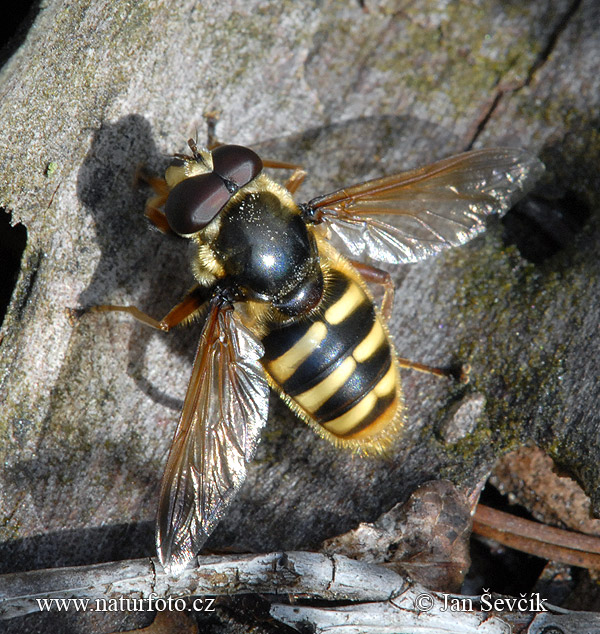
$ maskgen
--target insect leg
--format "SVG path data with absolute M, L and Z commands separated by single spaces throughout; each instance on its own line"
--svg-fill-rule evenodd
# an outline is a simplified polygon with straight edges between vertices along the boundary
M 206 112 L 203 116 L 206 122 L 207 130 L 207 149 L 212 150 L 224 144 L 217 140 L 216 133 L 216 125 L 219 118 L 219 113 L 215 110 Z
M 160 208 L 165 204 L 169 193 L 169 187 L 164 179 L 146 173 L 143 168 L 139 168 L 136 172 L 135 179 L 136 183 L 142 181 L 149 185 L 154 190 L 155 195 L 147 201 L 145 208 L 145 214 L 150 221 L 163 233 L 168 234 L 174 234 L 169 225 L 165 215 Z
M 167 332 L 172 328 L 188 319 L 199 309 L 205 304 L 208 299 L 208 289 L 200 286 L 196 286 L 185 296 L 183 300 L 171 309 L 162 319 L 158 320 L 150 316 L 134 306 L 98 305 L 83 309 L 69 309 L 69 316 L 72 318 L 79 318 L 86 313 L 99 312 L 124 312 L 129 314 L 138 321 L 156 329 Z
M 453 376 L 452 371 L 427 365 L 417 362 L 412 361 L 408 359 L 400 357 L 397 357 L 400 367 L 435 375 L 436 376 L 445 377 L 449 377 Z
M 353 266 L 367 282 L 379 285 L 383 287 L 384 292 L 381 304 L 381 311 L 386 323 L 390 319 L 393 306 L 394 294 L 395 291 L 393 282 L 389 273 L 383 270 L 359 261 L 351 260 Z
M 464 384 L 468 384 L 471 367 L 469 364 L 464 364 L 459 367 L 447 368 L 442 368 L 431 366 L 400 357 L 397 357 L 398 363 L 400 367 L 410 369 L 440 377 L 454 379 Z
M 380 285 L 384 288 L 384 293 L 381 305 L 381 311 L 386 323 L 390 319 L 395 291 L 392 279 L 389 273 L 360 261 L 350 260 L 353 266 L 367 282 Z M 459 369 L 453 368 L 440 368 L 412 361 L 401 357 L 397 357 L 398 361 L 400 367 L 406 368 L 430 374 L 441 377 L 458 379 L 461 383 L 468 383 L 469 366 L 463 366 Z
M 166 200 L 169 192 L 169 188 L 165 179 L 150 175 L 141 167 L 137 169 L 135 177 L 135 182 L 138 183 L 142 181 L 149 185 L 154 191 L 156 195 L 156 198 Z
M 295 193 L 305 179 L 307 172 L 303 167 L 297 164 L 263 159 L 263 166 L 269 168 L 294 170 L 292 174 L 285 184 L 285 188 L 291 193 Z
M 177 235 L 171 229 L 166 218 L 165 214 L 156 206 L 149 204 L 155 199 L 153 199 L 147 203 L 145 210 L 145 214 L 148 219 L 153 224 L 164 234 L 170 234 Z

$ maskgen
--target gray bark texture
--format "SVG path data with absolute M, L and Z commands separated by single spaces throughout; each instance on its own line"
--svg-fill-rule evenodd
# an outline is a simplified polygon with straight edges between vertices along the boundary
M 218 111 L 217 137 L 226 142 L 251 145 L 263 156 L 302 164 L 310 172 L 297 197 L 300 202 L 345 185 L 429 162 L 472 147 L 521 146 L 541 156 L 548 168 L 538 191 L 545 199 L 540 208 L 509 216 L 472 243 L 421 263 L 391 270 L 397 286 L 391 329 L 399 355 L 433 365 L 471 364 L 471 382 L 467 386 L 408 371 L 402 373 L 408 423 L 386 458 L 365 458 L 339 451 L 315 435 L 273 395 L 269 421 L 246 482 L 207 545 L 208 550 L 230 548 L 239 552 L 315 548 L 325 540 L 378 517 L 425 481 L 445 477 L 469 495 L 484 481 L 498 456 L 524 443 L 536 443 L 579 480 L 600 513 L 599 349 L 600 245 L 597 210 L 600 204 L 600 76 L 598 72 L 600 8 L 595 0 L 560 0 L 449 2 L 442 0 L 341 2 L 273 0 L 168 3 L 157 0 L 50 0 L 42 3 L 25 38 L 0 72 L 0 205 L 28 230 L 15 288 L 0 333 L 0 573 L 153 556 L 153 521 L 161 476 L 187 383 L 201 325 L 195 324 L 164 335 L 118 315 L 95 315 L 71 325 L 65 309 L 101 303 L 132 304 L 159 318 L 193 285 L 187 242 L 152 231 L 142 212 L 148 192 L 132 184 L 139 164 L 160 175 L 174 152 L 185 152 L 188 136 L 205 139 L 205 113 Z M 68 631 L 112 631 L 97 619 L 87 626 L 79 615 Z M 13 631 L 36 631 L 26 617 Z

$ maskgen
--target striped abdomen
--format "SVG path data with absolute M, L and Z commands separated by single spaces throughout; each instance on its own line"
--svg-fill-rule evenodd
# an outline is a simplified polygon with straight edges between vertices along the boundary
M 309 317 L 270 331 L 263 339 L 265 353 L 262 362 L 275 387 L 290 406 L 321 433 L 339 443 L 378 449 L 387 443 L 399 423 L 402 401 L 394 352 L 387 333 L 367 294 L 358 279 L 358 274 L 343 260 L 331 264 L 325 280 L 325 290 L 321 304 Z

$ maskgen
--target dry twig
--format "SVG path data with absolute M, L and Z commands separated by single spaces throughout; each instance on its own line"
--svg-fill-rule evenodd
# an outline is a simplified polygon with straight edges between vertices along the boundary
M 300 552 L 198 557 L 198 568 L 189 569 L 177 577 L 167 575 L 154 559 L 142 559 L 70 568 L 41 570 L 0 576 L 0 619 L 9 619 L 40 610 L 40 600 L 61 598 L 89 600 L 90 609 L 96 601 L 133 597 L 143 601 L 198 595 L 231 595 L 253 593 L 291 596 L 295 598 L 353 602 L 353 605 L 340 605 L 330 608 L 275 604 L 271 608 L 271 616 L 297 629 L 310 624 L 315 632 L 354 634 L 401 632 L 422 634 L 448 632 L 455 634 L 506 634 L 517 624 L 530 634 L 537 634 L 558 621 L 563 632 L 581 632 L 600 633 L 600 616 L 587 613 L 569 613 L 563 610 L 537 612 L 532 608 L 524 612 L 522 606 L 530 604 L 530 599 L 509 599 L 486 595 L 479 598 L 432 592 L 420 585 L 408 581 L 389 569 L 337 555 Z M 494 611 L 489 606 L 496 600 L 505 607 Z
M 528 520 L 481 505 L 479 505 L 474 516 L 473 527 L 473 532 L 495 540 L 505 545 L 542 558 L 594 570 L 600 569 L 600 538 L 549 526 Z

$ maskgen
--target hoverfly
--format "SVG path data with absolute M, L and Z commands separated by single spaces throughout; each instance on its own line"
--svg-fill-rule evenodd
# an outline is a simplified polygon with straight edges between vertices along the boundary
M 159 322 L 131 306 L 98 306 L 91 310 L 125 311 L 149 325 L 166 331 L 180 323 L 206 314 L 187 392 L 162 481 L 157 520 L 156 541 L 160 561 L 169 571 L 179 572 L 194 558 L 243 481 L 267 418 L 269 387 L 275 390 L 288 406 L 324 438 L 357 451 L 376 453 L 387 447 L 404 423 L 399 366 L 439 373 L 443 371 L 398 358 L 385 323 L 391 312 L 393 288 L 389 274 L 353 259 L 363 255 L 379 263 L 404 264 L 433 256 L 445 248 L 463 244 L 481 232 L 488 214 L 505 212 L 532 187 L 545 168 L 537 158 L 522 150 L 506 148 L 470 151 L 421 168 L 360 183 L 297 205 L 292 196 L 306 174 L 296 165 L 263 160 L 251 149 L 235 145 L 220 145 L 211 150 L 200 150 L 190 140 L 191 156 L 176 154 L 163 179 L 146 178 L 157 194 L 147 202 L 146 214 L 159 229 L 189 238 L 198 246 L 192 265 L 197 285 Z M 283 187 L 266 175 L 264 166 L 296 170 Z M 381 309 L 376 306 L 365 279 L 385 287 Z M 332 243 L 349 252 L 346 258 Z

